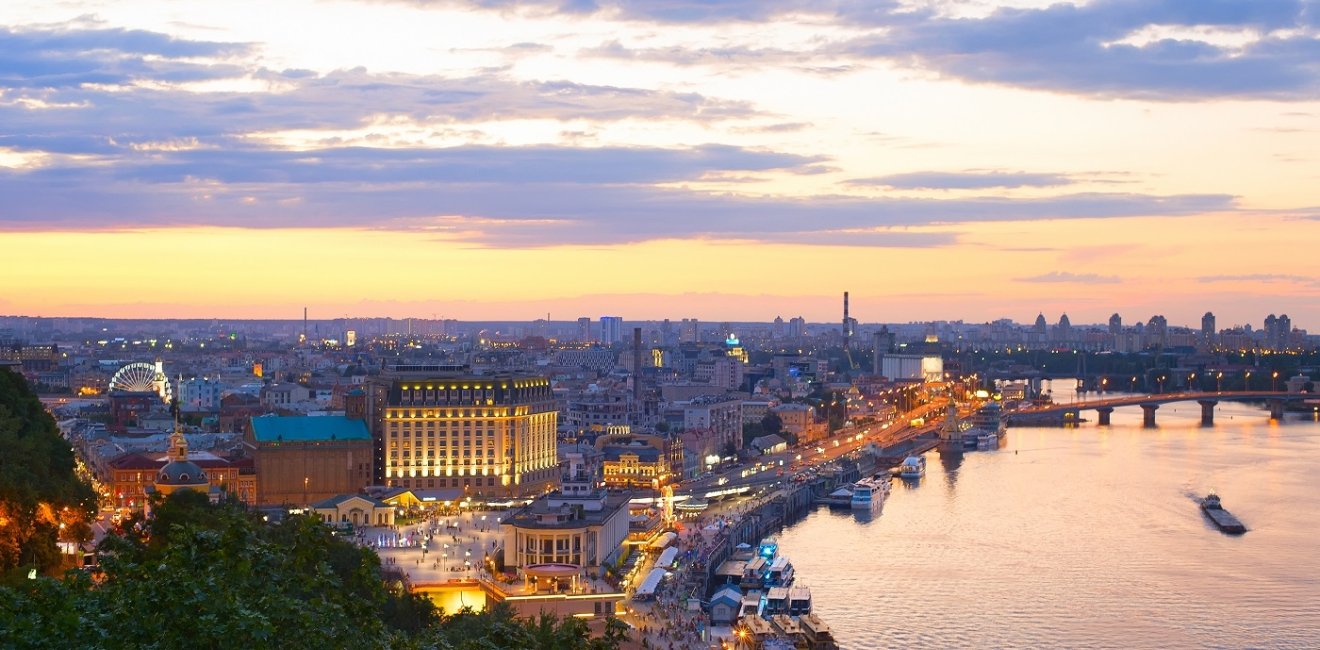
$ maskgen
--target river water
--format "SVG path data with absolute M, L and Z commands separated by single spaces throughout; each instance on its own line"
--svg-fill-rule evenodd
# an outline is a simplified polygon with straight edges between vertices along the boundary
M 882 513 L 869 518 L 822 507 L 779 534 L 780 550 L 794 562 L 799 582 L 811 587 L 815 607 L 845 649 L 908 647 L 953 648 L 1188 648 L 1211 647 L 1320 648 L 1320 424 L 1310 415 L 1288 413 L 1283 423 L 1272 423 L 1259 407 L 1221 402 L 1212 428 L 1201 428 L 1198 404 L 1162 405 L 1157 414 L 1158 429 L 1142 429 L 1140 408 L 1115 410 L 1110 428 L 1086 423 L 1075 429 L 1012 427 L 999 451 L 967 452 L 959 460 L 930 452 L 926 477 L 916 481 L 897 480 Z M 1194 500 L 1213 488 L 1250 530 L 1242 537 L 1223 535 L 1206 520 Z M 1071 399 L 1061 380 L 1054 385 L 1056 402 Z

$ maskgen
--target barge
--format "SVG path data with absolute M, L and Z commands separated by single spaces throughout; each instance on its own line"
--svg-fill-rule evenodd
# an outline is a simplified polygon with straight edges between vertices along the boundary
M 1211 493 L 1201 501 L 1201 509 L 1206 515 L 1222 532 L 1230 534 L 1243 534 L 1247 530 L 1240 520 L 1223 508 L 1220 499 L 1217 494 Z

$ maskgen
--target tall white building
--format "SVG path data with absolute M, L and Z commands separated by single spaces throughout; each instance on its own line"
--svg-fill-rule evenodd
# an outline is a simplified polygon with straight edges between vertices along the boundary
M 623 321 L 622 317 L 614 316 L 602 316 L 600 319 L 600 329 L 601 331 L 600 342 L 605 345 L 611 345 L 623 340 Z

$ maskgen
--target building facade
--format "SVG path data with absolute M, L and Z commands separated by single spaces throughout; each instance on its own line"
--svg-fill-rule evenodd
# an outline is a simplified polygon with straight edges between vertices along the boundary
M 340 494 L 352 494 L 373 483 L 373 443 L 365 421 L 341 416 L 297 416 L 287 417 L 268 415 L 252 418 L 247 437 L 254 448 L 253 455 L 257 475 L 264 477 L 259 486 L 256 502 L 263 505 L 292 504 L 305 506 Z
M 602 475 L 605 486 L 613 488 L 628 488 L 657 489 L 673 480 L 670 459 L 667 454 L 668 448 L 666 440 L 660 436 L 644 434 L 624 434 L 598 437 L 594 445 L 603 453 Z
M 557 411 L 549 380 L 539 376 L 505 373 L 477 376 L 464 366 L 400 366 L 368 382 L 367 415 L 375 445 L 377 484 L 408 488 L 462 488 L 470 496 L 529 496 L 549 489 L 557 479 L 556 431 Z
M 598 472 L 571 458 L 564 468 L 561 490 L 542 496 L 506 517 L 501 527 L 505 540 L 505 565 L 525 571 L 547 565 L 569 565 L 575 575 L 580 571 L 599 576 L 602 567 L 616 559 L 629 530 L 628 494 L 610 494 L 596 487 L 599 480 Z
M 115 507 L 122 512 L 143 511 L 148 495 L 154 492 L 165 493 L 169 491 L 157 485 L 161 470 L 172 460 L 169 454 L 128 453 L 108 462 L 111 493 Z M 256 504 L 257 480 L 252 459 L 226 459 L 204 452 L 191 452 L 186 459 L 200 469 L 211 489 L 231 494 L 241 501 L 250 505 Z

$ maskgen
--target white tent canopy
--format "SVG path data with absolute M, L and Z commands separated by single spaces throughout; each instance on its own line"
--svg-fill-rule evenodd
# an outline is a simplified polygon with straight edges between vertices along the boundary
M 666 532 L 652 540 L 649 547 L 653 550 L 658 550 L 663 549 L 673 542 L 677 538 L 677 534 L 673 532 Z
M 655 568 L 645 577 L 632 597 L 636 600 L 653 597 L 656 589 L 667 572 L 661 568 Z

